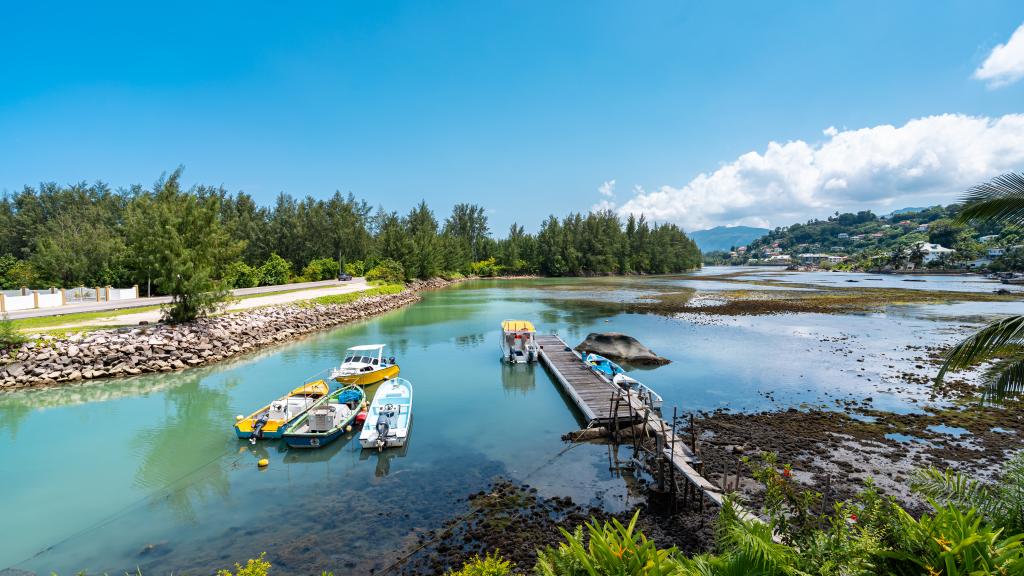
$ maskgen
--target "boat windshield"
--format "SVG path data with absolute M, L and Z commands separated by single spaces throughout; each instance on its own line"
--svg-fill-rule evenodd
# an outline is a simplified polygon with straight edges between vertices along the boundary
M 344 359 L 344 363 L 360 363 L 377 365 L 380 363 L 379 359 L 375 357 L 356 355 L 349 355 Z

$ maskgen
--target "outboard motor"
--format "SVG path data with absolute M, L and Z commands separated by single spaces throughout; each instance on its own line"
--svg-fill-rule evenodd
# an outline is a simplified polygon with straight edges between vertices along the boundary
M 386 443 L 386 438 L 390 428 L 388 420 L 388 415 L 385 413 L 381 413 L 378 418 L 375 428 L 378 435 L 376 442 L 379 451 L 381 451 Z
M 252 434 L 249 439 L 251 444 L 255 445 L 257 439 L 262 439 L 263 435 L 262 430 L 268 421 L 269 419 L 269 412 L 264 412 L 255 420 L 253 427 Z

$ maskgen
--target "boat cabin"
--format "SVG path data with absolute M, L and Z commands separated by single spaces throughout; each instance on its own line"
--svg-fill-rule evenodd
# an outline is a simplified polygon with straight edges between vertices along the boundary
M 501 346 L 503 359 L 511 363 L 534 362 L 537 358 L 539 347 L 536 341 L 536 331 L 531 321 L 517 320 L 504 320 L 502 324 L 502 337 Z

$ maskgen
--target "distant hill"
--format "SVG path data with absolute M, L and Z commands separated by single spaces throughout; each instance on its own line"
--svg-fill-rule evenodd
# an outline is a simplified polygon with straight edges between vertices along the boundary
M 882 217 L 890 217 L 898 215 L 908 214 L 922 212 L 929 209 L 929 207 L 908 207 L 892 211 L 892 212 L 887 215 Z
M 770 229 L 744 226 L 718 226 L 710 229 L 694 231 L 688 234 L 695 241 L 702 252 L 727 251 L 734 246 L 744 246 L 768 233 Z

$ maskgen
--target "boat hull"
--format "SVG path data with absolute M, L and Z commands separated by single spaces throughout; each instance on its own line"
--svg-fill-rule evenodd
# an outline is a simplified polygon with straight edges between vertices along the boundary
M 392 365 L 381 369 L 369 372 L 349 375 L 339 375 L 335 377 L 336 381 L 343 384 L 365 386 L 374 384 L 384 380 L 394 378 L 398 376 L 400 372 L 400 368 L 396 365 Z
M 285 442 L 289 448 L 308 448 L 306 449 L 319 448 L 325 446 L 336 440 L 346 433 L 343 427 L 325 434 L 284 435 Z
M 264 439 L 280 439 L 288 427 L 301 417 L 321 399 L 326 397 L 330 391 L 330 386 L 321 380 L 316 382 L 305 384 L 293 390 L 286 396 L 278 400 L 286 400 L 293 397 L 308 397 L 312 400 L 304 409 L 297 412 L 290 419 L 269 419 L 262 428 L 259 438 Z M 270 409 L 272 405 L 268 404 L 247 417 L 237 421 L 233 427 L 237 437 L 241 439 L 249 439 L 253 437 L 253 427 L 258 417 Z

